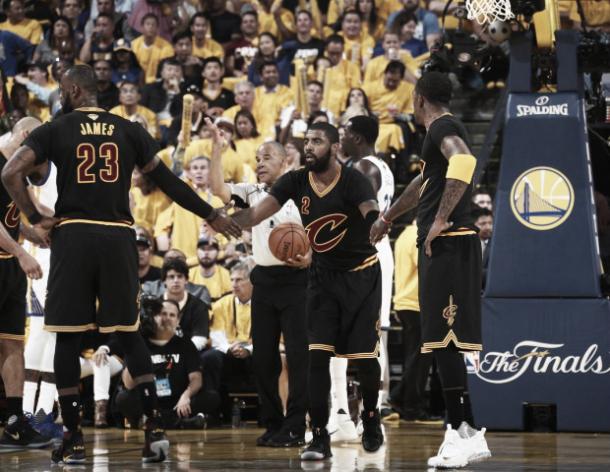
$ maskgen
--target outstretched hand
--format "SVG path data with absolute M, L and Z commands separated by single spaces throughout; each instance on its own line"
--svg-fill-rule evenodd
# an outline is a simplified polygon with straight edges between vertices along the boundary
M 375 244 L 379 241 L 390 231 L 391 225 L 386 223 L 380 218 L 378 218 L 371 227 L 370 232 L 370 240 L 371 244 Z
M 230 217 L 225 214 L 223 210 L 215 210 L 209 219 L 207 219 L 208 224 L 217 232 L 221 233 L 227 237 L 231 237 L 240 238 L 242 234 L 242 228 Z

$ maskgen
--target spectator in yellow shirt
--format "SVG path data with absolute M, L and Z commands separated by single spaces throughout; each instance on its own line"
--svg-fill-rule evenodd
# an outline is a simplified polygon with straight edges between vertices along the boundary
M 259 146 L 265 141 L 265 137 L 258 132 L 255 119 L 250 111 L 243 109 L 237 112 L 234 123 L 235 124 L 236 136 L 235 143 L 237 152 L 244 161 L 244 164 L 249 166 L 254 171 L 256 167 L 256 152 Z
M 141 97 L 138 85 L 130 82 L 122 82 L 119 86 L 119 105 L 111 109 L 110 113 L 120 116 L 131 121 L 139 122 L 155 139 L 160 139 L 160 133 L 156 114 L 151 110 L 143 106 L 138 104 Z
M 610 32 L 610 2 L 607 0 L 582 0 L 581 2 L 586 24 L 587 26 L 601 31 Z M 574 0 L 571 5 L 569 13 L 569 19 L 573 21 L 573 27 L 576 29 L 581 29 L 581 18 L 578 9 L 578 3 Z
M 282 7 L 282 2 L 275 0 L 258 0 L 252 3 L 258 13 L 259 29 L 260 32 L 267 32 L 273 34 L 281 42 L 293 37 L 295 33 L 295 19 L 293 14 L 287 9 Z
M 364 33 L 372 36 L 375 41 L 380 40 L 385 30 L 385 21 L 379 17 L 376 5 L 374 0 L 357 0 L 355 7 L 356 11 L 360 13 L 362 20 L 362 28 Z
M 191 269 L 189 275 L 189 279 L 192 283 L 205 286 L 209 292 L 213 303 L 231 292 L 231 281 L 229 271 L 220 265 L 218 260 L 220 248 L 218 243 L 215 239 L 205 238 L 200 238 L 197 243 L 197 256 L 199 265 Z
M 373 50 L 375 43 L 374 39 L 363 31 L 362 24 L 361 14 L 355 10 L 348 10 L 343 16 L 341 22 L 341 30 L 339 34 L 344 37 L 345 43 L 344 49 L 346 59 L 356 63 L 362 68 L 364 68 L 372 56 Z
M 149 232 L 152 233 L 157 218 L 172 202 L 156 185 L 146 174 L 142 174 L 136 166 L 132 174 L 132 186 L 130 191 L 130 195 L 133 203 L 132 208 L 132 214 L 136 225 L 140 226 Z
M 191 18 L 190 25 L 190 31 L 192 35 L 193 47 L 193 55 L 204 59 L 208 57 L 213 56 L 224 58 L 224 50 L 222 46 L 211 38 L 207 37 L 209 26 L 208 20 L 204 12 L 198 12 Z
M 384 71 L 382 82 L 371 83 L 365 84 L 363 88 L 368 98 L 371 109 L 379 118 L 380 123 L 393 123 L 398 119 L 404 119 L 406 114 L 413 114 L 413 104 L 412 93 L 414 85 L 403 80 L 406 68 L 402 62 L 398 61 L 390 61 Z
M 152 83 L 156 80 L 159 64 L 162 60 L 173 56 L 174 52 L 171 43 L 160 37 L 158 33 L 159 29 L 159 18 L 153 13 L 148 13 L 142 17 L 141 23 L 142 29 L 142 35 L 135 39 L 131 44 L 132 49 L 141 67 L 145 74 L 145 83 Z
M 343 110 L 344 105 L 348 94 L 351 88 L 360 87 L 361 83 L 361 76 L 360 67 L 356 64 L 343 58 L 345 46 L 345 41 L 342 36 L 334 34 L 328 37 L 326 47 L 326 55 L 330 62 L 331 66 L 326 69 L 324 81 L 324 94 L 322 104 L 323 108 L 330 110 L 334 116 L 339 116 Z
M 385 32 L 383 36 L 382 46 L 384 51 L 384 55 L 373 58 L 367 65 L 365 71 L 364 84 L 376 83 L 381 81 L 386 67 L 391 60 L 398 60 L 406 65 L 405 81 L 406 80 L 414 84 L 417 79 L 416 74 L 418 70 L 419 66 L 408 51 L 400 49 L 400 43 L 398 35 L 392 32 Z
M 257 113 L 264 113 L 273 116 L 274 125 L 278 123 L 281 110 L 292 102 L 294 98 L 292 90 L 288 87 L 279 83 L 279 70 L 277 64 L 273 61 L 267 61 L 262 63 L 259 69 L 263 84 L 256 88 L 254 106 L 258 109 Z
M 5 30 L 13 33 L 25 39 L 34 45 L 38 45 L 43 40 L 43 33 L 41 25 L 37 20 L 31 19 L 25 17 L 24 0 L 10 0 L 4 3 L 5 11 L 7 18 L 8 19 L 0 24 L 0 30 Z
M 226 110 L 222 116 L 234 122 L 237 112 L 242 109 L 250 111 L 254 117 L 257 125 L 257 129 L 263 137 L 273 139 L 275 136 L 275 123 L 272 117 L 262 109 L 254 106 L 255 100 L 255 88 L 253 84 L 247 81 L 242 81 L 235 84 L 234 92 L 236 105 Z

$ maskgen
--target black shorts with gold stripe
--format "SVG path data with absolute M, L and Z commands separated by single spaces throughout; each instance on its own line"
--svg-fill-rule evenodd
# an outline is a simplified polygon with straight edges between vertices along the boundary
M 381 299 L 381 269 L 376 254 L 351 271 L 338 271 L 314 266 L 310 267 L 307 295 L 307 319 L 309 350 L 323 350 L 331 352 L 338 357 L 344 357 L 353 359 L 366 358 L 376 358 L 379 353 L 379 339 Z
M 435 349 L 453 347 L 463 351 L 477 351 L 482 349 L 481 335 L 481 244 L 477 234 L 439 236 L 431 243 L 432 257 L 428 257 L 424 252 L 424 246 L 420 245 L 418 257 L 419 298 L 422 328 L 422 353 L 430 352 Z
M 24 340 L 25 326 L 26 298 L 27 282 L 25 274 L 21 268 L 16 258 L 10 255 L 0 251 L 0 339 L 20 340 Z
M 45 309 L 45 329 L 54 332 L 79 332 L 95 329 L 105 333 L 117 331 L 134 331 L 138 329 L 139 319 L 138 299 L 139 295 L 138 258 L 134 232 L 128 224 L 109 222 L 96 222 L 85 220 L 67 220 L 62 222 L 53 230 L 51 244 L 51 256 L 47 298 Z

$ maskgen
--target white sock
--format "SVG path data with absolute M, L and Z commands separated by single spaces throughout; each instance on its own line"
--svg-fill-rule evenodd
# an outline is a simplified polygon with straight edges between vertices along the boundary
M 387 404 L 387 400 L 389 395 L 386 382 L 386 377 L 390 378 L 389 377 L 388 372 L 389 367 L 388 362 L 387 347 L 387 332 L 383 332 L 380 338 L 380 354 L 378 358 L 379 363 L 381 372 L 380 379 L 380 388 L 378 397 L 377 408 L 381 408 L 382 404 Z
M 349 415 L 349 407 L 347 391 L 347 379 L 346 372 L 348 361 L 348 359 L 332 357 L 330 361 L 331 389 L 331 414 L 336 414 L 337 410 L 342 410 Z
M 38 401 L 37 406 L 37 411 L 42 408 L 46 414 L 52 413 L 53 409 L 57 390 L 55 383 L 51 383 L 42 381 L 40 387 L 40 392 Z
M 24 382 L 23 397 L 23 412 L 35 414 L 35 401 L 36 393 L 38 389 L 38 382 L 26 381 Z
M 109 390 L 111 377 L 110 370 L 110 365 L 106 364 L 99 367 L 93 363 L 94 391 L 94 401 L 103 400 L 109 400 Z

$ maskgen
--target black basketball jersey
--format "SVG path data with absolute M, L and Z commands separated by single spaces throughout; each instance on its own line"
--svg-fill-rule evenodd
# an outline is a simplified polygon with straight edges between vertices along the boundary
M 0 181 L 0 221 L 13 239 L 17 241 L 19 236 L 20 212 L 18 208 Z M 0 151 L 0 174 L 7 161 L 4 155 Z M 0 254 L 8 254 L 0 248 Z
M 370 225 L 366 223 L 358 207 L 363 202 L 370 200 L 376 201 L 376 195 L 368 179 L 359 171 L 349 168 L 342 167 L 336 179 L 324 192 L 320 193 L 315 186 L 313 173 L 305 169 L 292 171 L 282 176 L 271 188 L 270 192 L 282 206 L 287 200 L 292 199 L 298 208 L 313 251 L 313 263 L 322 267 L 338 270 L 350 270 L 356 268 L 376 254 L 376 250 L 369 242 Z
M 435 120 L 429 128 L 422 146 L 422 182 L 417 210 L 418 243 L 422 243 L 425 239 L 437 213 L 446 182 L 445 176 L 448 168 L 448 161 L 442 153 L 440 147 L 444 138 L 448 136 L 459 136 L 470 147 L 468 135 L 464 126 L 458 119 L 451 115 L 445 115 Z M 446 232 L 454 232 L 461 229 L 476 230 L 471 212 L 472 185 L 469 185 L 448 219 L 454 224 Z
M 133 223 L 129 202 L 129 193 L 132 172 L 135 165 L 142 167 L 152 160 L 159 149 L 158 145 L 141 125 L 127 120 L 98 108 L 82 108 L 60 117 L 35 129 L 23 143 L 35 151 L 37 164 L 50 160 L 56 165 L 58 197 L 55 207 L 55 216 L 64 219 L 82 219 L 100 221 Z

